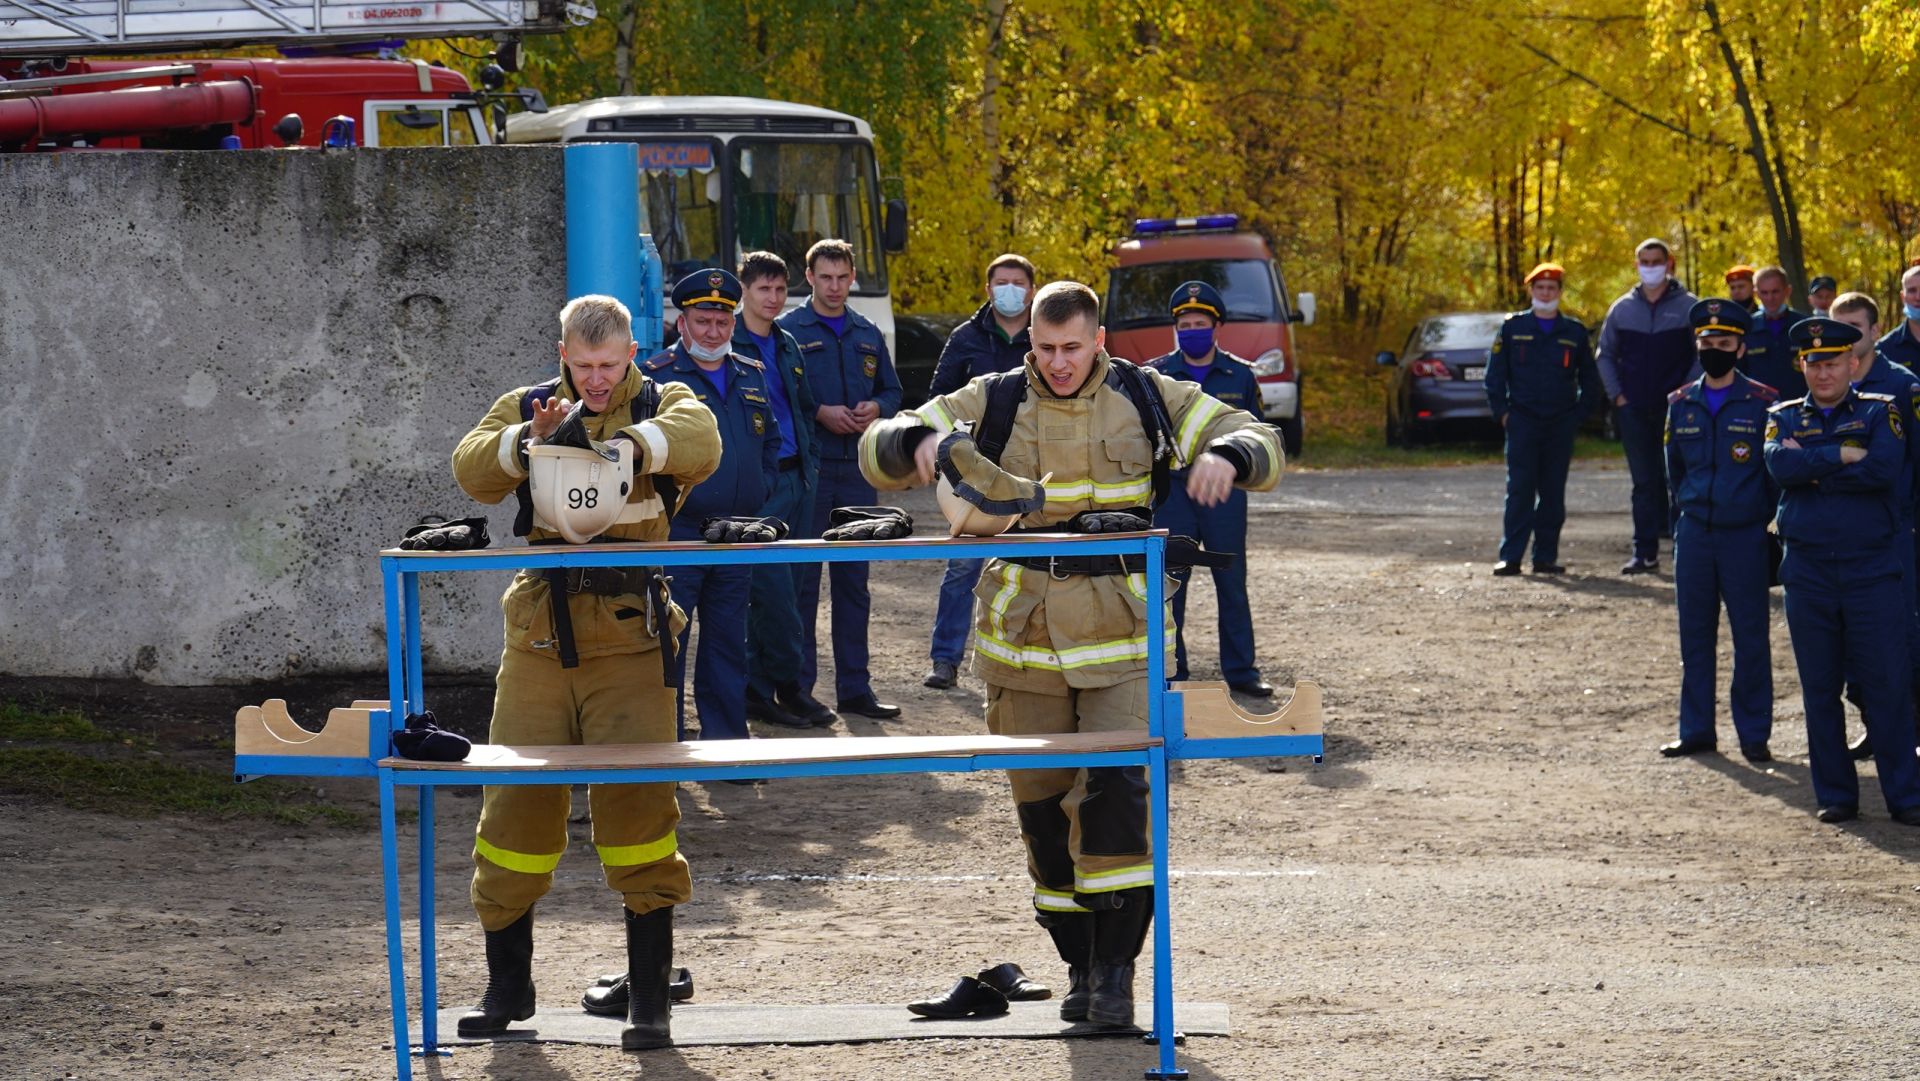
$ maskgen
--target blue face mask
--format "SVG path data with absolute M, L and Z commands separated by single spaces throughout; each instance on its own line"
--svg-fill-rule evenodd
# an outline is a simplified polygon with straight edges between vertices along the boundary
M 1906 318 L 1911 321 L 1920 321 L 1920 307 L 1903 304 L 1903 312 Z
M 1197 360 L 1209 356 L 1214 348 L 1215 330 L 1211 327 L 1202 327 L 1176 330 L 1176 337 L 1178 348 L 1186 357 Z
M 1025 311 L 1027 292 L 1025 287 L 1012 283 L 1003 283 L 992 287 L 991 292 L 993 305 L 996 312 L 1002 316 L 1010 318 L 1020 315 Z

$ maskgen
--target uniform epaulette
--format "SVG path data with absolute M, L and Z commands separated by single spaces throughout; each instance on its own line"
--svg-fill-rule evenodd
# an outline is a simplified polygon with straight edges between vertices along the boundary
M 1675 389 L 1668 395 L 1667 400 L 1669 404 L 1675 404 L 1683 400 L 1686 396 L 1687 391 L 1692 384 Z
M 673 352 L 668 349 L 643 363 L 643 370 L 650 371 L 658 370 L 668 367 L 673 361 Z
M 1778 412 L 1793 407 L 1798 406 L 1808 400 L 1804 397 L 1778 402 L 1767 409 L 1769 413 Z
M 734 359 L 751 367 L 758 370 L 764 370 L 764 366 L 761 360 L 746 355 L 735 351 L 733 354 Z
M 1855 391 L 1861 399 L 1891 403 L 1896 400 L 1894 395 L 1882 392 L 1862 391 Z
M 1748 377 L 1747 381 L 1754 397 L 1766 400 L 1776 400 L 1779 396 L 1779 391 L 1770 385 Z

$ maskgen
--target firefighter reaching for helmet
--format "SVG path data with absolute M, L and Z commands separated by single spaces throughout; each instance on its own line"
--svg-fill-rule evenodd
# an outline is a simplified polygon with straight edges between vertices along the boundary
M 561 378 L 505 393 L 459 444 L 453 455 L 454 477 L 467 493 L 484 504 L 520 497 L 515 532 L 535 544 L 665 540 L 679 495 L 714 472 L 722 454 L 715 417 L 684 385 L 656 385 L 634 366 L 630 313 L 613 297 L 584 296 L 562 310 Z M 687 621 L 668 596 L 659 567 L 522 570 L 502 597 L 506 641 L 496 685 L 490 742 L 534 745 L 674 742 L 675 692 L 669 687 L 670 645 Z M 486 786 L 476 838 L 471 898 L 485 932 L 488 985 L 480 1005 L 458 1020 L 461 1036 L 496 1035 L 534 1013 L 532 913 L 568 846 L 569 786 Z M 676 848 L 678 810 L 672 783 L 590 785 L 593 836 L 608 886 L 623 896 L 631 990 L 623 1047 L 633 1050 L 670 1045 L 667 986 L 672 940 L 672 907 L 691 898 L 689 867 Z
M 1039 291 L 1032 308 L 1031 352 L 1015 372 L 986 376 L 869 428 L 860 438 L 860 467 L 876 488 L 897 490 L 934 482 L 937 469 L 954 490 L 977 498 L 997 485 L 961 474 L 963 465 L 988 462 L 979 469 L 1044 481 L 1044 505 L 1020 519 L 1020 528 L 1035 531 L 1144 529 L 1173 469 L 1186 467 L 1185 492 L 1199 506 L 1219 505 L 1235 489 L 1270 490 L 1278 481 L 1285 461 L 1276 432 L 1252 416 L 1203 393 L 1197 383 L 1177 381 L 1106 355 L 1096 295 L 1083 284 L 1059 281 Z M 987 683 L 986 727 L 998 735 L 1033 735 L 1145 729 L 1147 712 L 1147 635 L 1157 627 L 1170 654 L 1174 628 L 1163 612 L 1148 618 L 1142 556 L 993 559 L 977 585 L 975 672 Z M 1152 919 L 1153 881 L 1146 772 L 1137 766 L 1009 771 L 1032 878 L 1036 916 L 1069 967 L 1070 989 L 1061 1006 L 1062 1018 L 1121 1026 L 1133 1023 L 1133 967 Z

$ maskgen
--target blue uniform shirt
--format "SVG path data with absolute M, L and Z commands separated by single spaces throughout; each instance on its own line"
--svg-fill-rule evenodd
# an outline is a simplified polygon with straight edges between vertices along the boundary
M 1666 421 L 1665 453 L 1668 484 L 1675 507 L 1687 519 L 1716 529 L 1763 524 L 1775 515 L 1776 490 L 1764 463 L 1763 438 L 1770 408 L 1779 398 L 1771 387 L 1735 374 L 1717 410 L 1709 407 L 1708 396 L 1714 393 L 1701 379 L 1686 385 L 1670 395 Z
M 1260 396 L 1257 379 L 1248 362 L 1216 346 L 1211 363 L 1196 367 L 1190 365 L 1186 356 L 1177 349 L 1167 354 L 1150 360 L 1147 364 L 1170 378 L 1199 383 L 1203 391 L 1232 408 L 1247 411 L 1257 417 L 1261 415 Z
M 1586 416 L 1604 398 L 1587 327 L 1563 312 L 1550 324 L 1545 324 L 1530 310 L 1511 314 L 1504 320 L 1490 348 L 1484 386 L 1496 420 L 1515 409 L 1531 416 L 1546 419 Z
M 770 374 L 766 381 L 766 388 L 775 416 L 781 426 L 781 441 L 779 456 L 782 460 L 797 455 L 796 429 L 789 397 L 785 388 L 786 379 L 773 377 L 774 373 L 781 373 L 779 350 L 781 332 L 777 327 L 771 328 L 772 333 L 764 337 L 745 329 L 742 321 L 741 327 L 754 346 L 765 371 Z
M 1805 380 L 1795 366 L 1796 351 L 1787 331 L 1796 323 L 1809 317 L 1788 307 L 1777 320 L 1770 320 L 1757 309 L 1751 317 L 1750 328 L 1744 340 L 1746 352 L 1739 364 L 1740 371 L 1745 375 L 1775 389 L 1783 399 L 1799 398 L 1808 394 Z
M 798 453 L 805 487 L 811 488 L 818 473 L 817 425 L 813 419 L 817 404 L 807 378 L 797 341 L 776 324 L 771 337 L 775 344 L 776 360 L 772 363 L 763 365 L 770 397 L 782 430 L 780 459 Z M 732 344 L 735 352 L 744 356 L 763 356 L 758 342 L 746 329 L 745 320 L 738 320 Z M 784 403 L 786 415 L 778 413 Z
M 682 383 L 714 414 L 721 439 L 722 455 L 718 470 L 685 494 L 683 504 L 671 523 L 675 539 L 697 535 L 701 523 L 708 517 L 758 514 L 776 479 L 780 432 L 766 389 L 765 374 L 759 362 L 735 353 L 724 360 L 719 382 L 697 365 L 682 343 L 643 362 L 642 370 L 659 384 Z
M 1873 365 L 1868 372 L 1855 386 L 1860 390 L 1886 394 L 1893 398 L 1893 408 L 1900 412 L 1902 421 L 1910 434 L 1920 414 L 1920 378 L 1909 368 L 1890 359 L 1884 354 L 1876 354 Z M 1899 491 L 1901 505 L 1909 520 L 1913 517 L 1915 497 L 1920 497 L 1920 444 L 1908 440 L 1908 468 L 1903 475 Z
M 1903 528 L 1896 489 L 1906 465 L 1905 426 L 1889 395 L 1852 389 L 1830 412 L 1816 407 L 1810 397 L 1783 402 L 1770 410 L 1765 437 L 1766 466 L 1780 490 L 1777 518 L 1779 534 L 1790 556 L 1848 560 L 1870 552 L 1886 553 Z M 1840 449 L 1848 444 L 1868 451 L 1865 458 L 1851 464 L 1841 464 Z M 1790 437 L 1800 445 L 1797 449 L 1782 445 Z
M 849 307 L 845 311 L 843 332 L 835 334 L 828 320 L 807 303 L 782 316 L 777 324 L 796 338 L 809 384 L 818 404 L 851 407 L 870 399 L 878 404 L 880 418 L 891 417 L 899 410 L 902 392 L 884 337 L 876 325 Z M 821 458 L 857 461 L 858 434 L 838 434 L 816 424 Z
M 1920 372 L 1920 339 L 1913 335 L 1910 323 L 1902 316 L 1899 325 L 1876 342 L 1877 353 L 1916 372 Z

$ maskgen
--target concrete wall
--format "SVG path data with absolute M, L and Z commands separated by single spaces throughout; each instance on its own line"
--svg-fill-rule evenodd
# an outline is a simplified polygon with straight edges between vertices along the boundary
M 196 684 L 385 669 L 377 553 L 426 511 L 453 517 L 489 512 L 497 545 L 511 529 L 511 508 L 476 506 L 450 480 L 449 452 L 499 393 L 552 376 L 565 266 L 562 156 L 556 148 L 500 147 L 359 152 L 82 153 L 0 155 L 0 619 L 0 673 L 37 676 L 130 676 L 158 684 Z M 486 672 L 497 664 L 501 635 L 497 601 L 505 575 L 467 574 L 426 579 L 422 592 L 431 669 Z

